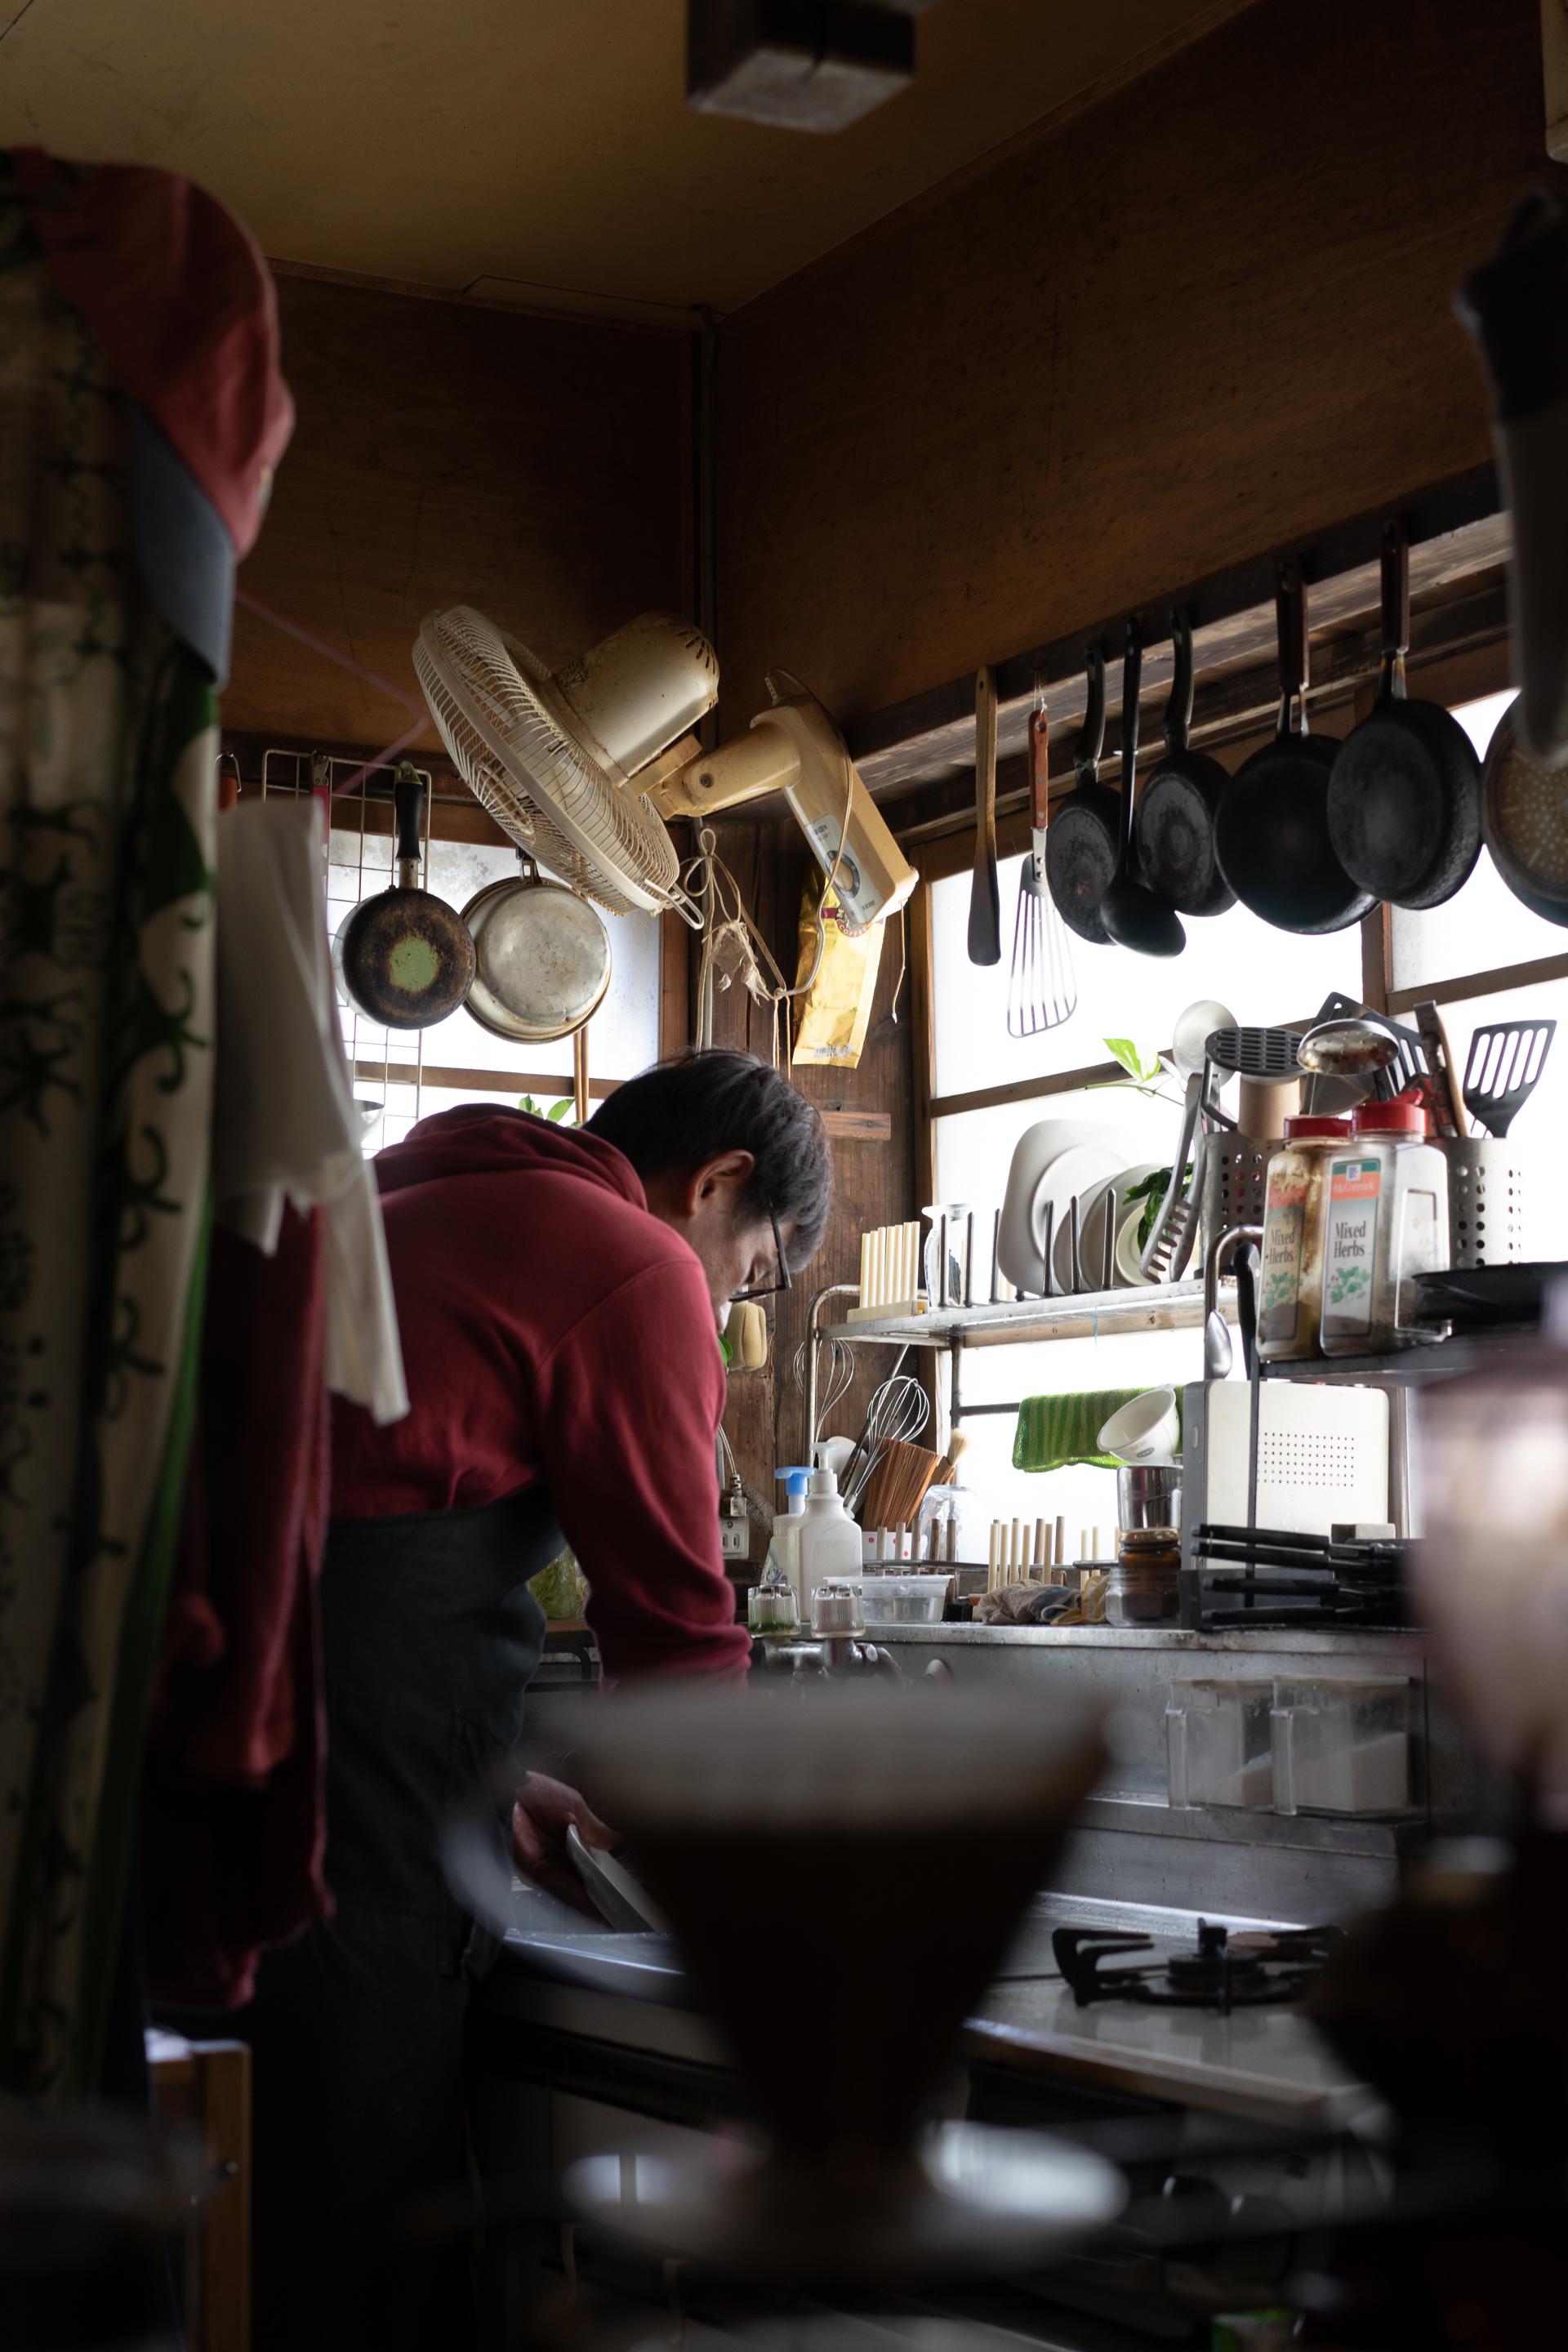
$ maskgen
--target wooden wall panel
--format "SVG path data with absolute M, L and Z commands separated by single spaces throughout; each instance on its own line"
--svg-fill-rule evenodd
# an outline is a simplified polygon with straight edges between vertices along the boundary
M 571 656 L 642 609 L 689 605 L 688 338 L 429 300 L 282 275 L 279 284 L 285 367 L 299 415 L 258 542 L 241 572 L 241 587 L 418 698 L 409 649 L 425 612 L 461 601 L 485 609 L 551 662 Z M 384 742 L 406 722 L 398 705 L 240 610 L 224 719 L 232 730 L 359 743 Z
M 752 714 L 766 665 L 787 664 L 849 721 L 1013 652 L 1483 462 L 1489 450 L 1478 368 L 1450 307 L 1455 282 L 1492 247 L 1519 194 L 1543 177 L 1539 0 L 1258 0 L 1259 4 L 1115 95 L 916 201 L 721 324 L 718 360 L 719 635 L 730 727 Z
M 900 926 L 889 926 L 865 1051 L 858 1070 L 791 1069 L 792 1081 L 825 1111 L 871 1113 L 874 1135 L 834 1138 L 835 1202 L 824 1247 L 791 1291 L 774 1299 L 773 1346 L 765 1370 L 731 1374 L 726 1427 L 753 1501 L 752 1569 L 766 1556 L 766 1518 L 774 1507 L 773 1469 L 800 1459 L 804 1405 L 792 1369 L 812 1297 L 826 1284 L 858 1280 L 859 1234 L 867 1226 L 901 1221 L 915 1214 L 911 987 L 907 972 L 900 988 Z M 733 821 L 714 826 L 720 855 L 729 865 L 783 971 L 795 982 L 798 918 L 808 857 L 794 822 L 760 825 Z M 770 1056 L 770 1025 L 766 1012 L 737 984 L 718 997 L 713 1041 Z M 871 1390 L 892 1366 L 889 1350 L 867 1347 L 859 1352 L 856 1383 L 828 1426 L 829 1433 L 855 1433 Z

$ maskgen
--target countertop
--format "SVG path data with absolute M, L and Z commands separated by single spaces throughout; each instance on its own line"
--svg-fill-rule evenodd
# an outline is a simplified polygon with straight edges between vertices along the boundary
M 1376 2117 L 1376 2097 L 1341 2062 L 1299 2009 L 1282 2007 L 1242 2010 L 1229 2015 L 1107 2002 L 1080 2009 L 1055 1969 L 1049 1930 L 1064 1923 L 1138 1927 L 1163 1949 L 1193 1941 L 1196 1917 L 1173 1911 L 1139 1911 L 1046 1895 L 1037 1898 L 999 1974 L 965 2022 L 959 2056 L 1120 2092 L 1304 2127 L 1340 2129 Z M 487 1995 L 487 2005 L 526 2021 L 644 2053 L 714 2065 L 727 2063 L 721 2036 L 696 2007 L 673 1943 L 661 1937 L 595 1931 L 552 1905 L 548 1917 L 535 1900 L 531 1916 L 513 1929 Z

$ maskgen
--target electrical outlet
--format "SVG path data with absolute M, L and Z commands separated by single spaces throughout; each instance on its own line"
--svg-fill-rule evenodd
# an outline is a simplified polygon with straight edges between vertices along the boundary
M 749 1529 L 746 1520 L 724 1517 L 720 1519 L 721 1556 L 727 1559 L 745 1559 L 749 1548 Z

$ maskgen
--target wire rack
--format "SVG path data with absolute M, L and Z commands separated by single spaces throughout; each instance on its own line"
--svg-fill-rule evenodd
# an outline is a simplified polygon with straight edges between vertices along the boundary
M 317 752 L 268 750 L 262 761 L 262 795 L 321 799 L 328 813 L 322 845 L 322 885 L 329 934 L 333 937 L 353 906 L 388 887 L 392 881 L 393 835 L 370 825 L 367 815 L 373 803 L 391 820 L 392 764 L 373 765 L 352 789 L 330 797 L 363 763 Z M 390 1031 L 340 999 L 338 1010 L 356 1098 L 364 1112 L 366 1150 L 400 1141 L 421 1115 L 424 1087 L 424 1031 Z M 432 772 L 417 770 L 426 784 L 420 881 L 428 887 L 430 824 L 434 797 Z M 384 780 L 382 791 L 374 790 L 374 780 Z

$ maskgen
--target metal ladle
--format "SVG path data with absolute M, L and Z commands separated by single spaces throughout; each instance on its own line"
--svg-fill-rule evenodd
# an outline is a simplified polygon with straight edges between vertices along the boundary
M 1388 1032 L 1363 1019 L 1346 1017 L 1326 1021 L 1309 1030 L 1300 1041 L 1296 1056 L 1301 1067 L 1314 1074 L 1335 1078 L 1374 1077 L 1398 1058 L 1398 1041 Z

